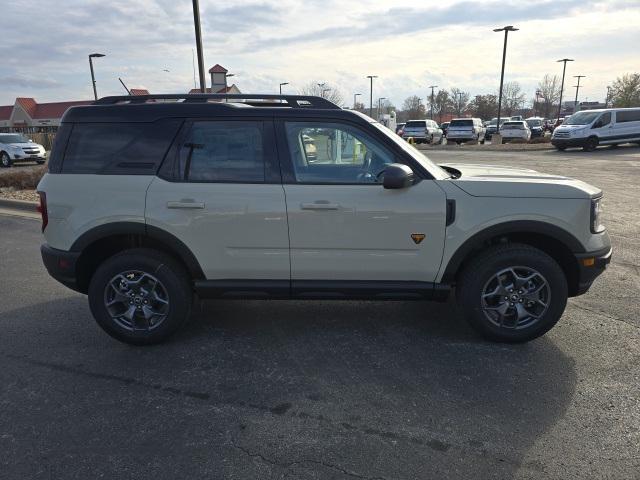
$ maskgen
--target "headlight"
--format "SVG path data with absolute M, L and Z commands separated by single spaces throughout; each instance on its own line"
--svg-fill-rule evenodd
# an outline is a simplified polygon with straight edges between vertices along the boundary
M 591 200 L 591 209 L 590 224 L 592 233 L 599 233 L 604 231 L 605 229 L 601 222 L 602 206 L 602 197 Z

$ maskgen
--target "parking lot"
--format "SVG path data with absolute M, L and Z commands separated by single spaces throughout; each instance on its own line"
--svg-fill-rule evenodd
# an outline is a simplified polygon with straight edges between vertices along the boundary
M 92 320 L 85 297 L 60 286 L 46 274 L 39 255 L 40 222 L 0 215 L 0 325 L 0 478 L 139 478 L 437 479 L 496 478 L 574 479 L 640 478 L 640 147 L 625 146 L 586 153 L 579 151 L 498 152 L 466 147 L 426 151 L 434 161 L 515 165 L 576 177 L 605 189 L 605 217 L 614 247 L 612 264 L 587 295 L 571 299 L 560 323 L 544 337 L 524 345 L 496 345 L 478 339 L 451 302 L 442 305 L 419 302 L 291 301 L 208 301 L 199 306 L 188 327 L 167 344 L 139 349 L 121 344 L 104 334 Z

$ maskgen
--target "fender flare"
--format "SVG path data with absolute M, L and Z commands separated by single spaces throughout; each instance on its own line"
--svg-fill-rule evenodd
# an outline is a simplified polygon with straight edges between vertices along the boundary
M 578 239 L 569 232 L 555 225 L 540 221 L 516 220 L 493 225 L 475 234 L 464 242 L 453 254 L 447 264 L 441 279 L 441 283 L 450 283 L 454 281 L 457 272 L 460 266 L 470 253 L 484 246 L 487 241 L 491 239 L 502 235 L 515 234 L 528 234 L 542 235 L 553 239 L 561 243 L 574 253 L 584 253 L 585 249 Z

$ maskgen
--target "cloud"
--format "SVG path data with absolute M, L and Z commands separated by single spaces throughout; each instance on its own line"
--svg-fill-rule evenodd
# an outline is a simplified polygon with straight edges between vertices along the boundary
M 38 89 L 60 88 L 62 84 L 56 80 L 44 78 L 38 79 L 39 78 L 34 78 L 18 76 L 5 76 L 0 78 L 0 86 L 9 88 L 14 87 Z

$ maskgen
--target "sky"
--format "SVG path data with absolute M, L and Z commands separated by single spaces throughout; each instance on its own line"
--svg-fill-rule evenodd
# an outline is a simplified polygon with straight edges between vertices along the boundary
M 311 82 L 325 82 L 341 91 L 347 105 L 353 104 L 353 93 L 360 93 L 368 106 L 369 86 L 367 75 L 376 75 L 373 97 L 386 97 L 399 108 L 406 97 L 414 95 L 427 99 L 430 85 L 438 85 L 437 89 L 457 87 L 473 95 L 498 92 L 504 33 L 494 33 L 492 29 L 512 24 L 521 30 L 509 35 L 504 81 L 518 81 L 529 98 L 533 97 L 537 84 L 546 73 L 562 75 L 562 64 L 555 61 L 566 57 L 576 59 L 567 65 L 565 95 L 575 96 L 573 75 L 587 75 L 581 81 L 580 100 L 604 100 L 607 86 L 623 73 L 640 72 L 640 0 L 486 0 L 480 1 L 462 0 L 401 2 L 385 0 L 200 0 L 205 67 L 220 63 L 236 76 L 231 79 L 244 93 L 277 93 L 279 82 L 289 82 L 283 92 L 295 93 Z M 195 44 L 191 0 L 2 0 L 3 32 L 0 41 L 0 105 L 13 104 L 17 96 L 35 97 L 38 102 L 92 99 L 88 54 L 95 52 L 107 55 L 94 61 L 99 96 L 125 94 L 118 80 L 120 76 L 129 88 L 146 88 L 153 93 L 183 93 L 194 87 L 192 54 Z

